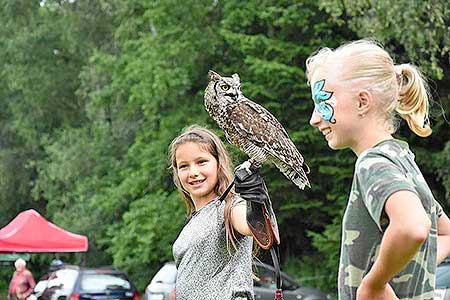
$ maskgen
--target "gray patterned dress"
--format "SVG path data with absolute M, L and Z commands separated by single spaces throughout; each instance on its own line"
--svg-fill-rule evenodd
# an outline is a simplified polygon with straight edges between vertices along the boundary
M 252 238 L 247 236 L 238 238 L 236 252 L 230 244 L 230 254 L 227 249 L 226 235 L 224 219 L 224 211 L 225 201 L 220 202 L 217 198 L 198 210 L 183 228 L 173 246 L 173 254 L 177 266 L 176 291 L 177 300 L 214 300 L 243 299 L 253 299 L 252 262 Z
M 384 205 L 389 196 L 398 191 L 405 190 L 415 193 L 420 199 L 424 208 L 432 223 L 429 235 L 409 264 L 389 282 L 399 299 L 420 300 L 432 300 L 435 281 L 437 238 L 437 218 L 442 212 L 442 208 L 435 200 L 423 176 L 415 163 L 413 154 L 406 143 L 399 140 L 392 139 L 384 141 L 362 153 L 357 160 L 355 168 L 355 173 L 346 211 L 344 215 L 339 276 L 339 300 L 356 300 L 356 291 L 362 279 L 371 268 L 377 257 L 384 232 L 389 222 L 384 211 Z

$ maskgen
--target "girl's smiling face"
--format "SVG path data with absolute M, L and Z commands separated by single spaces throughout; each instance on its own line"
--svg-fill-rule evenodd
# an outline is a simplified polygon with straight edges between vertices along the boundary
M 189 193 L 194 203 L 196 210 L 200 209 L 202 207 L 218 196 L 214 190 L 218 182 L 218 163 L 215 157 L 211 153 L 204 149 L 201 144 L 193 142 L 187 142 L 178 147 L 175 154 L 176 162 L 176 172 L 183 189 Z

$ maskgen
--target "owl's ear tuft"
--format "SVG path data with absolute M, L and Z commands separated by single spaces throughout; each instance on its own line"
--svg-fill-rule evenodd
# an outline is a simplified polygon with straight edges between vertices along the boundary
M 220 80 L 221 76 L 217 73 L 211 70 L 209 70 L 208 74 L 211 80 L 216 81 Z
M 239 82 L 240 84 L 240 78 L 238 74 L 236 73 L 235 72 L 232 76 L 232 77 L 234 80 Z

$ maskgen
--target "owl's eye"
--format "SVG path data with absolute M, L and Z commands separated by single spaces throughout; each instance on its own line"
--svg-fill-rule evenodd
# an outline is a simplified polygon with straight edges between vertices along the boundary
M 224 91 L 225 91 L 229 90 L 230 86 L 226 84 L 222 84 L 224 85 L 221 85 L 221 89 Z

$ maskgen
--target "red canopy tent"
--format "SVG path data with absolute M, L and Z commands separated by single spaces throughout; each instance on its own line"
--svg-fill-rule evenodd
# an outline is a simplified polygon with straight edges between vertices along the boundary
M 58 227 L 41 216 L 37 211 L 31 209 L 20 213 L 7 225 L 0 230 L 0 252 L 6 253 L 17 252 L 85 252 L 88 248 L 88 240 L 86 236 L 75 234 Z

